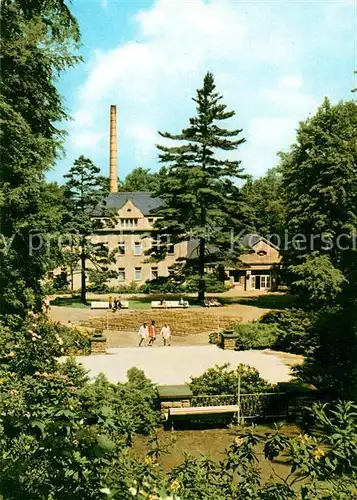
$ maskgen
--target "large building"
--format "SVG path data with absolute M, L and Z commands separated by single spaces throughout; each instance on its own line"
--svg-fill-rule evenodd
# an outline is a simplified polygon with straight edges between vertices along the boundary
M 117 274 L 108 284 L 112 286 L 128 285 L 134 282 L 139 286 L 160 276 L 168 276 L 170 267 L 180 258 L 184 258 L 191 254 L 195 245 L 191 242 L 184 242 L 174 245 L 167 241 L 167 253 L 165 259 L 157 263 L 150 262 L 146 251 L 157 244 L 153 227 L 156 219 L 153 211 L 161 205 L 162 201 L 154 197 L 148 192 L 118 192 L 116 117 L 116 106 L 112 105 L 110 109 L 110 193 L 105 202 L 107 210 L 115 214 L 115 226 L 99 230 L 93 237 L 93 241 L 106 243 L 110 251 L 116 250 L 115 261 L 112 265 L 112 269 Z M 259 289 L 267 290 L 274 287 L 274 270 L 280 263 L 279 249 L 267 241 L 255 235 L 247 235 L 243 243 L 251 247 L 251 252 L 242 256 L 243 266 L 239 269 L 227 269 L 227 277 L 232 285 L 246 290 Z M 72 277 L 72 285 L 74 289 L 79 289 L 81 280 L 80 269 L 76 269 Z M 87 267 L 92 267 L 88 262 Z
M 116 249 L 115 262 L 111 268 L 116 271 L 117 277 L 111 280 L 109 286 L 127 285 L 133 282 L 140 285 L 159 276 L 168 276 L 170 267 L 178 258 L 187 256 L 187 243 L 183 242 L 175 245 L 167 244 L 167 255 L 165 259 L 157 263 L 148 262 L 149 258 L 146 252 L 153 246 L 157 245 L 153 230 L 155 219 L 151 212 L 161 204 L 160 200 L 151 196 L 149 192 L 111 192 L 106 201 L 106 208 L 115 214 L 115 226 L 107 229 L 99 230 L 93 239 L 107 244 L 110 251 Z M 74 289 L 80 288 L 80 273 L 74 273 Z

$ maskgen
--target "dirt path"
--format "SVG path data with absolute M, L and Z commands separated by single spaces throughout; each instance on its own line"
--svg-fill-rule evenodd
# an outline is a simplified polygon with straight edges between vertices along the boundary
M 111 382 L 125 381 L 127 370 L 134 366 L 144 371 L 147 377 L 157 384 L 182 384 L 189 381 L 191 376 L 199 376 L 209 368 L 217 364 L 229 363 L 233 368 L 242 363 L 255 367 L 259 372 L 262 378 L 272 383 L 282 382 L 291 380 L 290 366 L 284 362 L 283 358 L 272 351 L 239 351 L 223 350 L 214 345 L 196 346 L 185 346 L 159 347 L 158 348 L 142 347 L 116 348 L 107 350 L 107 354 L 100 354 L 93 356 L 80 356 L 76 359 L 90 372 L 90 377 L 95 377 L 100 373 L 104 373 Z

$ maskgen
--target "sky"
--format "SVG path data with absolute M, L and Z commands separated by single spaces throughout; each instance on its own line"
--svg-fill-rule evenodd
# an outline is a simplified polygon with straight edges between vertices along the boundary
M 334 104 L 342 99 L 352 99 L 351 89 L 357 86 L 353 71 L 357 66 L 357 0 L 145 0 L 72 0 L 71 9 L 81 26 L 83 62 L 63 75 L 57 84 L 72 120 L 67 124 L 66 156 L 49 172 L 49 179 L 62 183 L 64 175 L 79 155 L 89 157 L 107 176 L 109 171 L 109 109 L 111 104 L 117 105 L 118 135 L 118 175 L 122 179 L 135 168 L 140 166 L 155 171 L 159 169 L 156 144 L 165 144 L 157 131 L 177 133 L 188 124 L 189 117 L 195 115 L 195 104 L 192 100 L 207 71 L 213 72 L 218 90 L 229 109 L 235 111 L 235 116 L 225 122 L 225 128 L 243 128 L 242 136 L 248 141 L 229 157 L 239 159 L 245 172 L 257 177 L 278 163 L 277 152 L 288 150 L 295 139 L 299 122 L 314 114 L 326 95 Z

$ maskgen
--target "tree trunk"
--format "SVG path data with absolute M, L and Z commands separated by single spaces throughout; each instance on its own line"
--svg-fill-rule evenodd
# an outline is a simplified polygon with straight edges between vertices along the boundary
M 199 249 L 199 281 L 198 300 L 200 304 L 203 304 L 205 299 L 205 244 L 205 240 L 204 238 L 200 238 Z
M 86 305 L 86 266 L 85 245 L 85 239 L 82 239 L 81 252 L 81 302 Z

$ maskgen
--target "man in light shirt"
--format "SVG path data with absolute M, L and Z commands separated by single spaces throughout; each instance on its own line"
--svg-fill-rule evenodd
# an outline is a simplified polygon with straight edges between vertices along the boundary
M 161 330 L 161 335 L 163 339 L 164 343 L 164 346 L 170 346 L 171 344 L 171 332 L 170 328 L 167 323 L 165 323 Z
M 145 346 L 147 346 L 147 341 L 149 334 L 147 323 L 144 322 L 140 327 L 138 333 L 139 339 L 139 347 L 144 343 Z

